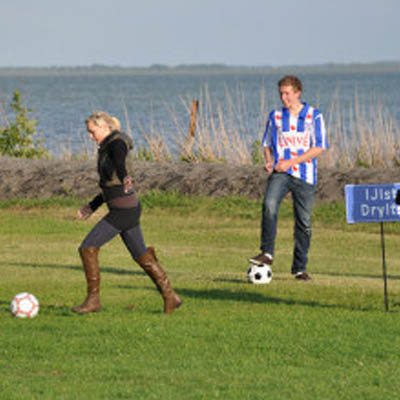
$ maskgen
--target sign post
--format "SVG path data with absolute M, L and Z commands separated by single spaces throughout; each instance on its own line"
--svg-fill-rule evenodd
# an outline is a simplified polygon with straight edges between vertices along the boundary
M 347 223 L 357 223 L 380 222 L 382 258 L 382 264 L 384 284 L 384 299 L 386 312 L 389 310 L 387 288 L 387 274 L 385 252 L 384 229 L 384 222 L 389 222 L 400 221 L 400 206 L 395 203 L 397 191 L 400 190 L 400 183 L 395 183 L 391 184 L 369 185 L 345 185 L 346 211 Z
M 385 308 L 387 312 L 389 309 L 388 303 L 387 286 L 387 274 L 386 265 L 385 250 L 384 235 L 383 222 L 380 222 L 381 230 L 381 238 L 382 258 L 383 273 L 384 281 L 384 294 Z

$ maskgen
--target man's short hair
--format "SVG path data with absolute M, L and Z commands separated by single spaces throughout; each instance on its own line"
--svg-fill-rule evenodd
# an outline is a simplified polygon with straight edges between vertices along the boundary
M 280 88 L 283 86 L 292 86 L 295 90 L 296 91 L 302 91 L 302 83 L 300 79 L 295 76 L 290 76 L 290 75 L 282 78 L 278 83 L 278 87 Z

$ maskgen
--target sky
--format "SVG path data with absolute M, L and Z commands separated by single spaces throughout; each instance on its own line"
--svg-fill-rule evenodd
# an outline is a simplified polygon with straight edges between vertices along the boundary
M 400 29 L 398 23 L 400 8 L 400 0 L 149 0 L 70 0 L 66 1 L 48 0 L 2 0 L 0 6 L 1 19 L 0 30 L 0 67 L 31 66 L 86 66 L 95 64 L 143 67 L 158 64 L 173 66 L 184 64 L 224 64 L 236 66 L 264 66 L 303 65 L 333 63 L 366 63 L 380 61 L 400 61 Z

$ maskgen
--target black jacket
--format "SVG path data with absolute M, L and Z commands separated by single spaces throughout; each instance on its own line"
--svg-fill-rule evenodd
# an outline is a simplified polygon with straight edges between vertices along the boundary
M 113 131 L 110 135 L 106 137 L 100 145 L 98 151 L 97 168 L 99 175 L 99 185 L 102 190 L 102 192 L 93 199 L 89 204 L 93 211 L 97 209 L 104 201 L 108 201 L 118 197 L 122 197 L 133 193 L 125 193 L 124 189 L 123 180 L 128 174 L 126 167 L 126 158 L 129 151 L 133 147 L 131 139 L 126 135 L 117 131 Z

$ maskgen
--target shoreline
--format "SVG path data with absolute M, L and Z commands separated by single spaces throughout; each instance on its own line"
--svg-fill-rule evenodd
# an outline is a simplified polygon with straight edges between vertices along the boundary
M 195 164 L 180 162 L 163 163 L 153 162 L 134 161 L 132 173 L 135 191 L 140 195 L 152 190 L 183 193 L 189 195 L 212 197 L 236 196 L 243 196 L 253 200 L 262 199 L 266 186 L 267 176 L 262 165 L 249 166 L 214 163 L 203 163 Z M 74 161 L 46 160 L 0 157 L 0 200 L 5 201 L 17 198 L 45 199 L 55 196 L 83 198 L 90 198 L 98 192 L 98 180 L 95 161 L 88 161 L 84 162 Z M 375 184 L 400 182 L 400 168 L 319 168 L 318 181 L 316 189 L 316 202 L 337 202 L 344 201 L 344 185 L 349 184 Z

